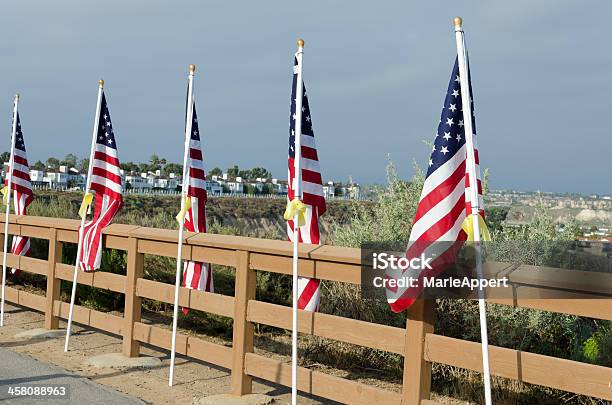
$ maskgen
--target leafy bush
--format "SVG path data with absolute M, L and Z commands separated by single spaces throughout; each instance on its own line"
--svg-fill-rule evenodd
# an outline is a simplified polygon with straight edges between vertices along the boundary
M 490 344 L 564 358 L 594 362 L 603 365 L 610 366 L 612 335 L 609 322 L 600 322 L 575 316 L 499 305 L 486 304 Z M 379 197 L 375 205 L 365 208 L 355 204 L 350 227 L 333 223 L 331 240 L 334 244 L 357 247 L 364 241 L 407 241 L 418 202 L 423 181 L 423 173 L 417 169 L 414 178 L 409 182 L 403 182 L 397 177 L 394 164 L 390 162 L 387 169 L 388 184 L 377 192 Z M 574 240 L 579 228 L 573 221 L 560 228 L 556 227 L 546 208 L 540 207 L 533 222 L 521 227 L 507 227 L 499 217 L 505 216 L 504 211 L 496 211 L 489 228 L 493 230 L 494 247 L 487 251 L 489 260 L 507 260 L 535 265 L 563 265 L 565 256 L 558 254 L 564 243 Z M 336 283 L 325 283 L 322 311 L 374 322 L 378 322 L 403 327 L 404 317 L 392 313 L 386 304 L 369 302 L 361 298 L 359 287 Z M 437 299 L 437 310 L 436 331 L 448 336 L 474 341 L 480 341 L 479 313 L 476 301 Z M 480 400 L 479 391 L 474 389 L 466 398 L 461 384 L 471 384 L 472 375 L 466 375 L 451 367 L 437 365 L 434 369 L 434 378 L 437 390 L 445 393 L 458 394 L 469 400 Z M 347 354 L 359 365 L 364 357 L 372 364 L 393 374 L 401 372 L 401 361 L 395 356 L 391 362 L 388 354 L 362 348 L 357 348 Z M 511 389 L 521 390 L 522 398 L 561 398 L 565 394 L 552 390 L 547 390 L 543 397 L 541 388 L 536 387 L 526 388 L 522 385 Z M 313 351 L 323 344 L 315 339 Z M 449 373 L 460 377 L 448 378 Z
M 365 241 L 375 241 L 379 242 L 408 240 L 409 236 L 424 180 L 424 176 L 421 170 L 415 165 L 416 174 L 409 183 L 399 179 L 395 165 L 390 160 L 387 166 L 387 185 L 382 187 L 376 187 L 374 191 L 377 199 L 375 204 L 363 204 L 354 200 L 349 207 L 350 226 L 336 221 L 332 222 L 330 238 L 330 243 L 334 245 L 358 247 Z
M 608 366 L 612 366 L 612 323 L 567 315 L 498 305 L 487 305 L 490 344 Z M 328 242 L 336 245 L 358 247 L 365 241 L 395 241 L 408 239 L 424 179 L 423 172 L 416 168 L 416 175 L 408 182 L 400 179 L 393 163 L 389 162 L 387 169 L 387 185 L 376 188 L 377 199 L 374 203 L 352 202 L 330 205 L 328 216 L 324 220 L 329 226 Z M 566 260 L 558 254 L 559 242 L 570 242 L 577 231 L 577 224 L 570 222 L 562 228 L 556 227 L 546 208 L 540 207 L 533 222 L 521 227 L 509 227 L 504 224 L 505 212 L 501 210 L 493 211 L 487 220 L 498 248 L 488 251 L 490 260 L 509 260 L 536 265 L 555 263 L 562 266 Z M 403 359 L 399 356 L 375 350 L 313 337 L 305 337 L 304 358 L 344 369 L 377 370 L 376 377 L 401 380 Z M 241 199 L 216 199 L 209 204 L 209 233 L 279 238 L 279 232 L 255 230 L 247 221 L 255 216 L 276 220 L 282 214 L 284 200 L 265 201 Z M 405 328 L 405 315 L 391 313 L 386 303 L 361 299 L 360 287 L 344 283 L 322 282 L 321 312 Z M 176 229 L 175 213 L 178 197 L 126 196 L 125 206 L 114 222 L 161 228 Z M 474 341 L 480 340 L 477 304 L 473 301 L 441 299 L 437 301 L 436 333 Z M 478 402 L 482 391 L 478 374 L 436 364 L 433 377 L 436 391 Z M 81 198 L 77 192 L 38 196 L 30 208 L 30 215 L 75 218 Z M 257 271 L 257 299 L 289 306 L 291 299 L 290 276 Z M 230 338 L 232 320 L 191 310 L 187 316 L 180 315 L 179 323 L 199 332 Z M 508 400 L 509 390 L 518 396 L 512 401 L 540 402 L 552 398 L 562 399 L 564 394 L 544 388 L 515 384 L 500 385 L 498 381 L 496 395 L 500 401 Z M 122 295 L 79 285 L 78 296 L 81 304 L 106 311 L 123 309 Z M 145 278 L 174 284 L 175 258 L 145 255 Z M 234 269 L 224 266 L 214 266 L 215 292 L 230 295 L 234 294 Z M 104 250 L 103 270 L 125 275 L 126 252 Z M 172 306 L 144 299 L 144 310 L 164 313 L 165 319 Z M 46 258 L 48 248 L 45 241 L 32 239 L 33 257 Z M 74 263 L 77 246 L 65 243 L 63 263 Z M 35 287 L 44 288 L 44 280 L 38 276 L 25 274 L 21 280 Z M 70 284 L 63 282 L 62 297 L 70 296 Z

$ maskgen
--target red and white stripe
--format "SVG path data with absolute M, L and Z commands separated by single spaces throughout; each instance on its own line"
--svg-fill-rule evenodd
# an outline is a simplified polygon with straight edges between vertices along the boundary
M 33 200 L 33 192 L 29 172 L 29 168 L 19 117 L 17 117 L 17 129 L 16 136 L 21 138 L 16 140 L 16 144 L 14 150 L 14 162 L 12 171 L 8 164 L 6 166 L 6 173 L 5 186 L 8 186 L 8 180 L 12 175 L 11 190 L 14 210 L 16 215 L 27 215 L 27 208 Z M 28 256 L 30 252 L 30 241 L 29 237 L 16 235 L 12 236 L 11 251 L 12 254 L 20 256 Z M 11 269 L 12 274 L 19 275 L 20 269 Z
M 436 257 L 431 263 L 432 269 L 422 270 L 410 270 L 406 273 L 388 271 L 385 277 L 398 279 L 407 276 L 419 279 L 421 286 L 423 278 L 437 275 L 448 266 L 453 263 L 458 252 L 467 237 L 461 226 L 471 210 L 469 184 L 467 178 L 465 145 L 454 158 L 445 163 L 445 167 L 441 167 L 425 181 L 405 257 L 417 257 L 424 253 L 426 257 Z M 411 305 L 416 300 L 422 289 L 413 289 L 401 288 L 387 290 L 389 303 L 393 312 L 400 312 Z M 482 199 L 481 183 L 479 178 L 479 198 Z
M 313 136 L 302 134 L 301 140 L 302 172 L 302 202 L 306 205 L 305 218 L 305 225 L 300 227 L 297 235 L 300 243 L 321 244 L 319 218 L 325 212 L 326 207 L 315 140 Z M 310 278 L 298 277 L 298 309 L 310 311 L 318 311 L 320 303 L 320 280 Z M 288 161 L 289 174 L 288 195 L 288 201 L 292 201 L 295 197 L 295 172 L 294 159 L 290 157 Z M 287 220 L 287 231 L 289 240 L 293 241 L 295 236 L 294 231 L 294 220 Z
M 205 172 L 204 168 L 202 147 L 200 137 L 196 111 L 194 102 L 193 108 L 192 131 L 189 148 L 188 170 L 189 180 L 188 195 L 191 201 L 191 207 L 186 213 L 184 221 L 185 230 L 192 232 L 206 232 L 206 211 L 205 207 L 207 199 L 207 193 L 205 187 Z M 193 261 L 185 261 L 182 280 L 182 286 L 192 289 L 209 292 L 214 292 L 212 269 L 212 264 Z
M 318 311 L 320 303 L 320 280 L 311 278 L 298 277 L 298 308 L 303 310 L 312 311 Z M 298 233 L 299 243 L 305 243 L 320 244 L 319 216 L 321 215 L 319 206 L 306 203 L 304 198 L 304 204 L 306 205 L 305 218 L 305 225 L 299 228 Z M 289 236 L 289 240 L 293 242 L 294 234 L 294 221 L 290 219 L 287 223 L 287 231 Z M 293 191 L 290 186 L 288 196 L 290 201 L 293 199 Z
M 80 235 L 82 246 L 78 264 L 80 269 L 87 272 L 99 269 L 101 264 L 102 250 L 102 230 L 108 226 L 123 204 L 122 195 L 122 182 L 119 161 L 109 113 L 104 95 L 103 95 L 98 127 L 98 136 L 94 148 L 94 160 L 90 163 L 92 167 L 90 186 L 90 191 L 94 193 L 94 213 L 92 219 L 85 224 Z

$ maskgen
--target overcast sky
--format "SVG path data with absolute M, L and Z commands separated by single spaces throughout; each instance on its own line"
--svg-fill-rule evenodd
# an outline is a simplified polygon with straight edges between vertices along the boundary
M 30 161 L 74 153 L 81 157 L 88 155 L 98 78 L 106 79 L 106 92 L 121 160 L 146 161 L 153 152 L 174 162 L 181 159 L 187 64 L 197 64 L 195 93 L 207 167 L 264 166 L 280 178 L 286 177 L 289 97 L 295 39 L 305 38 L 304 72 L 324 179 L 345 180 L 350 176 L 359 183 L 384 182 L 386 157 L 390 153 L 403 178 L 412 176 L 412 160 L 425 167 L 431 148 L 422 142 L 433 140 L 456 51 L 452 23 L 454 15 L 462 15 L 470 57 L 482 167 L 490 168 L 492 187 L 591 193 L 612 193 L 612 104 L 612 57 L 609 26 L 612 4 L 608 1 L 513 1 L 509 2 L 405 1 L 182 1 L 106 0 L 102 2 L 21 0 L 5 3 L 0 18 L 0 111 L 5 148 L 9 147 L 12 98 L 15 91 L 22 93 L 21 119 Z

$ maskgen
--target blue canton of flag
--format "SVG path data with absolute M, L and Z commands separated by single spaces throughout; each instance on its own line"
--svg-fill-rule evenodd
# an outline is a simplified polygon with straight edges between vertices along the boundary
M 463 119 L 463 111 L 462 100 L 460 90 L 460 78 L 457 58 L 456 58 L 451 77 L 435 139 L 432 153 L 428 165 L 427 177 L 429 176 L 436 170 L 454 156 L 457 152 L 465 143 L 465 135 Z M 474 135 L 476 131 L 475 126 L 475 119 L 472 101 L 472 124 Z M 472 92 L 471 85 L 471 81 L 469 80 L 470 95 Z
M 21 128 L 20 117 L 19 119 L 19 114 L 17 114 L 17 118 L 16 137 L 15 148 L 25 152 L 25 145 Z
M 114 134 L 109 112 L 104 93 L 102 97 L 100 118 L 100 122 L 98 128 L 98 132 L 97 143 L 105 146 L 111 148 L 116 149 L 116 146 Z
M 301 130 L 303 135 L 314 137 L 314 133 L 312 125 L 311 114 L 308 99 L 306 92 L 305 84 L 303 84 L 302 113 L 302 122 Z M 290 110 L 290 126 L 289 149 L 289 158 L 295 158 L 295 130 L 296 108 L 296 98 L 292 96 Z M 296 95 L 297 75 L 294 71 L 294 79 L 292 83 L 292 95 Z M 295 62 L 297 69 L 297 59 Z

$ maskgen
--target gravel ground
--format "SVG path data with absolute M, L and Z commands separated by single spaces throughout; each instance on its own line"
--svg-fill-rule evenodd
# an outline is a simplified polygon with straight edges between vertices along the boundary
M 160 358 L 162 362 L 160 367 L 145 369 L 129 369 L 123 370 L 94 368 L 83 364 L 84 360 L 95 355 L 121 352 L 121 339 L 103 332 L 75 326 L 70 342 L 70 349 L 68 353 L 63 352 L 63 337 L 44 340 L 26 340 L 13 338 L 16 334 L 29 330 L 43 327 L 44 316 L 39 313 L 7 304 L 4 325 L 0 330 L 0 348 L 23 354 L 42 362 L 57 366 L 97 383 L 153 404 L 192 403 L 208 396 L 230 392 L 230 375 L 228 370 L 209 364 L 177 356 L 175 372 L 175 387 L 169 388 L 167 384 L 168 378 L 169 352 L 142 346 L 141 354 Z M 253 393 L 266 394 L 275 398 L 275 404 L 290 404 L 290 392 L 287 388 L 264 382 L 255 381 L 253 385 Z M 298 403 L 311 405 L 332 403 L 301 396 Z M 61 322 L 60 327 L 66 326 Z

